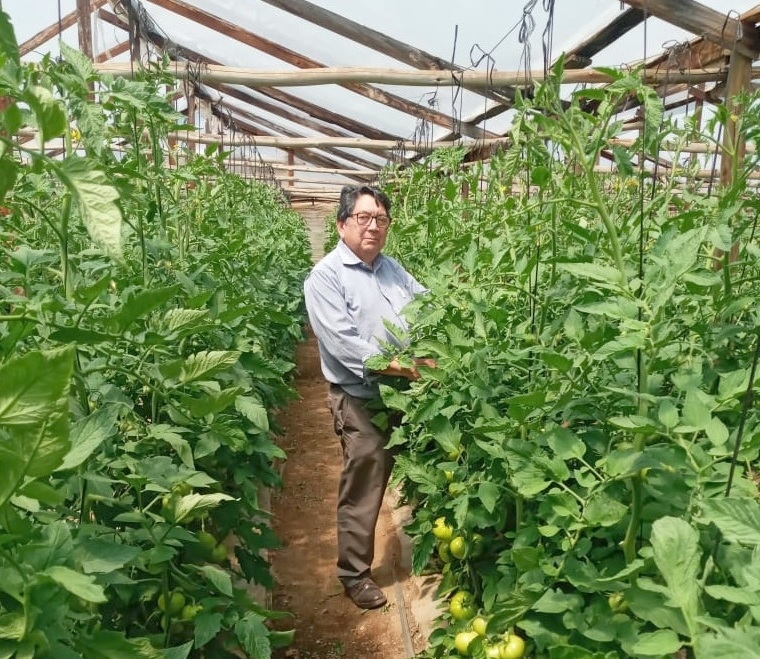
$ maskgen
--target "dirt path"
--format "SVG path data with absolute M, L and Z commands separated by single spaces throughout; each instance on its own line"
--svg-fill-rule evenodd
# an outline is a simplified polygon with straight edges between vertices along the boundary
M 388 598 L 388 606 L 374 611 L 361 611 L 345 596 L 336 575 L 336 509 L 341 460 L 339 439 L 334 433 L 327 403 L 327 387 L 320 370 L 316 340 L 311 336 L 298 350 L 296 388 L 301 398 L 282 410 L 279 416 L 283 431 L 279 443 L 288 456 L 283 468 L 283 489 L 272 494 L 273 527 L 284 546 L 271 554 L 275 585 L 272 608 L 291 612 L 294 616 L 296 635 L 295 645 L 278 656 L 293 659 L 405 659 L 424 648 L 426 632 L 420 629 L 414 612 L 419 590 L 404 566 L 409 552 L 403 548 L 398 511 L 387 496 L 377 527 L 374 577 Z M 325 209 L 314 209 L 306 218 L 308 224 L 321 228 L 325 215 Z M 317 251 L 320 238 L 312 242 Z

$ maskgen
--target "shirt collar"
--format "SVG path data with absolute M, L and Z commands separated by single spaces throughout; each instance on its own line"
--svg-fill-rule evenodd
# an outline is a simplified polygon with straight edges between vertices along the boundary
M 372 268 L 369 268 L 345 243 L 341 238 L 336 246 L 343 265 L 350 266 L 360 265 L 373 271 L 377 271 L 381 266 L 385 259 L 384 254 L 380 253 L 375 260 Z

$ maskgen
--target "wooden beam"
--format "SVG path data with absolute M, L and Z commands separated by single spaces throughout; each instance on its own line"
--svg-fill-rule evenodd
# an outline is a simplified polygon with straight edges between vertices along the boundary
M 130 48 L 131 43 L 127 40 L 119 43 L 94 57 L 95 63 L 103 63 L 125 52 L 128 52 Z
M 297 164 L 269 162 L 268 165 L 276 170 L 281 169 L 341 175 L 358 176 L 377 175 L 383 170 L 377 169 L 366 168 L 362 169 L 358 168 L 328 168 Z
M 712 143 L 698 142 L 692 142 L 682 145 L 672 142 L 662 142 L 659 149 L 666 152 L 674 152 L 704 154 L 712 154 L 717 150 L 722 151 L 723 147 Z M 632 147 L 636 141 L 632 139 L 615 138 L 608 141 L 609 146 L 615 145 L 626 148 Z M 753 146 L 747 146 L 745 151 L 752 152 L 755 150 Z
M 321 116 L 320 121 L 316 121 L 307 115 L 298 114 L 290 109 L 258 97 L 234 87 L 228 85 L 208 86 L 214 89 L 223 97 L 231 97 L 249 105 L 254 106 L 305 127 L 330 136 L 353 136 L 357 134 L 374 139 L 401 139 L 398 136 L 366 126 L 352 120 L 342 121 L 340 117 L 307 103 L 303 107 L 307 107 Z M 356 130 L 345 129 L 340 125 L 345 123 Z M 267 93 L 260 88 L 255 91 Z M 327 122 L 328 118 L 333 120 Z M 336 125 L 340 128 L 332 127 Z
M 729 118 L 728 123 L 724 126 L 723 149 L 721 157 L 721 183 L 726 186 L 732 183 L 734 170 L 741 166 L 746 150 L 746 145 L 738 131 L 738 123 L 743 111 L 742 105 L 738 102 L 737 95 L 750 89 L 752 66 L 752 59 L 734 51 L 731 57 L 725 95 Z
M 208 66 L 200 70 L 186 73 L 203 82 L 241 84 L 254 87 L 261 86 L 307 86 L 333 84 L 344 85 L 358 81 L 385 84 L 417 86 L 452 86 L 467 81 L 468 85 L 484 87 L 494 84 L 522 84 L 545 80 L 544 71 L 497 71 L 489 72 L 467 71 L 459 73 L 430 70 L 404 70 L 381 68 L 339 67 L 276 71 L 235 67 Z M 648 84 L 666 81 L 671 83 L 688 82 L 693 84 L 726 79 L 727 72 L 726 68 L 717 68 L 682 71 L 642 71 L 642 80 Z M 583 83 L 594 84 L 605 84 L 613 81 L 612 77 L 600 70 L 569 70 L 564 73 L 562 83 L 567 84 Z M 135 72 L 131 64 L 103 64 L 95 67 L 102 74 L 117 77 L 133 77 Z M 760 68 L 752 68 L 752 77 L 760 77 Z
M 463 69 L 450 61 L 445 60 L 345 17 L 316 5 L 306 0 L 264 0 L 265 2 L 330 31 L 417 69 L 431 69 L 460 71 Z M 511 106 L 515 98 L 515 89 L 513 87 L 494 90 L 486 90 L 476 87 L 474 91 L 490 99 Z
M 281 136 L 292 138 L 300 138 L 304 136 L 275 123 L 235 107 L 228 106 L 224 107 L 232 113 L 229 119 L 232 127 L 240 127 L 247 131 L 258 135 Z M 325 147 L 323 150 L 330 154 L 361 166 L 371 166 L 375 163 L 356 155 L 339 151 L 331 147 Z M 381 154 L 388 159 L 393 154 Z M 352 135 L 346 139 L 356 139 Z M 267 129 L 263 132 L 260 127 Z
M 91 0 L 77 0 L 76 4 L 78 17 L 78 38 L 79 50 L 86 55 L 89 59 L 93 59 L 92 36 L 92 9 Z
M 256 148 L 260 146 L 276 146 L 267 142 L 274 140 L 291 140 L 296 138 L 285 137 L 271 134 L 242 120 L 238 120 L 236 126 L 237 132 L 242 133 L 244 137 L 227 135 L 221 136 L 215 135 L 205 142 L 195 139 L 198 134 L 188 133 L 175 133 L 177 139 L 193 143 L 224 143 L 225 148 L 230 147 L 250 146 Z M 307 147 L 295 146 L 280 146 L 276 148 L 294 148 L 302 160 L 319 166 L 330 167 L 341 167 L 340 162 L 326 156 L 306 150 Z M 352 156 L 340 154 L 344 159 L 351 162 Z
M 316 114 L 322 119 L 332 119 L 358 131 L 362 134 L 366 131 L 370 137 L 383 139 L 389 134 L 371 128 L 360 123 L 330 112 L 319 107 L 296 98 L 272 88 L 261 88 L 258 92 L 271 95 L 280 102 L 285 103 L 289 101 L 299 109 Z M 247 103 L 255 99 L 251 94 L 227 85 L 220 85 L 214 88 L 220 94 L 225 94 Z M 175 43 L 172 48 L 172 54 L 186 57 L 192 60 L 203 61 L 204 56 L 181 45 Z M 299 151 L 303 159 L 315 163 L 334 167 L 338 167 L 340 163 L 315 154 L 307 157 L 308 151 Z M 101 9 L 98 15 L 104 20 L 126 31 L 128 27 L 120 17 Z M 337 152 L 344 161 L 356 163 L 361 166 L 375 166 L 375 163 L 371 163 L 352 154 Z M 166 39 L 161 34 L 151 34 L 149 38 L 161 48 L 166 46 Z M 205 93 L 200 85 L 193 83 L 197 94 L 213 103 L 213 99 Z M 315 125 L 308 120 L 300 123 L 310 124 L 316 131 L 331 133 L 331 129 Z M 254 127 L 240 125 L 242 129 L 254 135 L 261 134 L 262 131 Z M 400 139 L 391 135 L 390 139 Z M 266 105 L 266 101 L 261 102 Z
M 433 149 L 457 146 L 463 146 L 461 142 L 435 142 L 431 144 L 418 144 L 410 140 L 399 142 L 380 140 L 370 140 L 363 138 L 339 138 L 309 137 L 293 138 L 277 136 L 256 136 L 254 140 L 249 137 L 242 139 L 231 139 L 226 136 L 223 140 L 218 135 L 186 133 L 172 133 L 177 139 L 193 143 L 212 144 L 222 141 L 227 146 L 241 146 L 254 145 L 258 147 L 271 147 L 283 149 L 294 148 L 293 149 L 335 147 L 374 150 L 384 150 L 396 148 L 402 148 L 408 151 L 427 151 Z M 502 137 L 494 139 L 481 140 L 472 144 L 478 146 L 510 142 L 509 138 Z
M 760 55 L 760 32 L 754 25 L 731 18 L 694 0 L 623 0 L 629 5 L 683 29 L 698 35 L 723 47 L 753 59 Z
M 645 14 L 640 8 L 628 7 L 602 28 L 575 46 L 565 51 L 565 69 L 573 69 L 584 68 L 591 65 L 593 57 L 605 48 L 645 20 Z
M 288 63 L 301 69 L 324 68 L 323 64 L 264 38 L 180 0 L 150 0 L 154 4 L 191 20 Z M 434 124 L 451 128 L 453 123 L 452 118 L 429 107 L 414 103 L 376 87 L 369 86 L 361 81 L 346 80 L 336 83 L 347 89 L 372 100 L 405 113 L 422 118 Z M 461 133 L 476 139 L 483 137 L 497 137 L 492 133 L 487 133 L 475 126 L 461 125 Z M 230 80 L 219 80 L 216 82 L 234 82 Z
M 23 56 L 43 45 L 59 34 L 59 23 L 56 22 L 33 36 L 19 46 L 19 54 Z M 60 23 L 60 31 L 67 29 L 77 23 L 78 17 L 78 9 L 62 17 Z M 96 9 L 101 7 L 106 4 L 107 0 L 90 0 L 92 9 Z
M 291 109 L 297 110 L 317 120 L 340 127 L 352 133 L 375 139 L 400 139 L 400 137 L 372 127 L 340 114 L 333 112 L 280 90 L 270 87 L 258 87 L 256 92 L 274 100 Z M 228 85 L 208 85 L 223 95 L 262 107 L 250 93 Z M 181 44 L 181 53 L 191 61 L 216 65 L 222 64 L 197 52 Z M 102 20 L 127 31 L 128 26 L 118 17 L 111 13 L 101 9 L 99 15 Z M 318 128 L 309 121 L 291 115 L 293 121 L 321 132 L 325 132 L 324 126 Z M 155 40 L 158 46 L 164 48 L 165 40 L 162 35 L 155 35 Z M 286 116 L 285 111 L 281 111 L 280 116 Z

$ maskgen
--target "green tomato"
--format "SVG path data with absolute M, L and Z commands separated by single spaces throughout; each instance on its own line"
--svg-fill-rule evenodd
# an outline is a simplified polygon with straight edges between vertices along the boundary
M 627 602 L 625 600 L 623 593 L 619 592 L 616 592 L 611 594 L 608 598 L 608 603 L 609 607 L 612 611 L 617 613 L 621 613 L 625 612 L 628 608 Z
M 483 536 L 479 533 L 473 533 L 470 539 L 469 548 L 469 552 L 471 557 L 475 558 L 479 557 L 483 554 L 484 546 L 484 540 Z
M 500 648 L 501 643 L 495 643 L 497 644 L 486 645 L 484 649 L 485 649 L 485 653 L 486 659 L 501 659 Z
M 458 536 L 453 538 L 450 542 L 449 548 L 451 555 L 458 559 L 463 559 L 467 554 L 468 549 L 467 544 L 465 540 L 462 536 Z
M 168 594 L 166 593 L 161 593 L 157 599 L 157 603 L 159 610 L 171 616 L 179 615 L 186 603 L 186 599 L 183 593 L 175 591 Z
M 461 447 L 457 447 L 457 448 L 451 451 L 447 454 L 448 460 L 453 462 L 458 460 L 462 452 L 462 448 Z
M 454 533 L 454 528 L 447 523 L 445 517 L 440 517 L 435 520 L 433 527 L 433 533 L 436 538 L 443 541 L 450 541 Z
M 469 656 L 469 646 L 474 639 L 478 637 L 478 634 L 473 631 L 463 631 L 456 634 L 454 642 L 454 646 L 458 653 L 463 656 Z
M 452 598 L 449 604 L 449 612 L 455 620 L 469 620 L 476 614 L 477 610 L 473 596 L 469 591 L 463 590 L 459 590 Z
M 449 484 L 447 489 L 449 494 L 453 496 L 457 496 L 463 493 L 467 489 L 464 483 L 454 481 Z
M 228 557 L 228 552 L 227 547 L 221 543 L 216 545 L 212 551 L 210 557 L 210 561 L 217 564 L 220 564 L 226 561 Z
M 181 620 L 186 621 L 190 621 L 194 619 L 203 609 L 203 605 L 196 605 L 188 604 L 183 607 L 180 616 Z
M 486 634 L 487 620 L 481 616 L 477 616 L 472 620 L 471 625 L 472 630 L 476 632 L 478 635 L 485 636 Z
M 216 538 L 210 533 L 206 531 L 201 530 L 196 534 L 200 547 L 205 556 L 210 556 L 217 544 Z
M 525 642 L 521 637 L 513 633 L 505 634 L 505 639 L 499 645 L 500 659 L 520 659 L 523 657 L 525 650 Z
M 437 548 L 437 553 L 440 559 L 445 563 L 450 563 L 452 558 L 449 547 L 449 543 L 444 541 L 439 541 Z

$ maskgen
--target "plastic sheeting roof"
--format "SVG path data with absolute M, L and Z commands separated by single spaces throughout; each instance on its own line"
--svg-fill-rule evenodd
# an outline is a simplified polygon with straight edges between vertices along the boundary
M 553 0 L 509 2 L 502 0 L 398 0 L 368 1 L 315 0 L 316 5 L 467 69 L 490 70 L 540 69 L 606 25 L 627 7 L 618 0 Z M 410 67 L 369 48 L 259 0 L 184 0 L 186 3 L 329 67 L 357 66 L 402 69 Z M 229 66 L 284 71 L 295 67 L 149 1 L 143 0 L 141 5 L 163 34 L 175 43 Z M 412 116 L 333 84 L 308 87 L 292 87 L 285 90 L 289 94 L 402 139 L 437 139 L 448 132 L 445 127 L 426 124 Z M 631 66 L 697 36 L 651 16 L 594 56 L 592 66 Z M 487 101 L 483 96 L 454 87 L 423 87 L 374 85 L 400 97 L 462 120 L 484 110 Z M 2 0 L 3 9 L 10 15 L 20 44 L 76 9 L 76 0 Z M 93 21 L 93 55 L 104 52 L 126 39 L 126 32 L 100 19 Z M 246 108 L 265 123 L 304 136 L 319 135 L 319 131 L 261 109 Z M 756 6 L 757 0 L 700 0 L 702 4 L 734 18 Z M 479 127 L 502 135 L 509 126 L 509 111 L 479 123 Z M 385 158 L 363 150 L 345 148 L 342 152 L 381 165 Z M 56 38 L 25 56 L 32 59 L 56 48 Z M 60 33 L 66 43 L 77 46 L 77 25 Z M 226 97 L 230 110 L 245 108 L 245 103 Z M 267 157 L 282 160 L 274 148 Z M 127 53 L 113 61 L 128 61 Z

